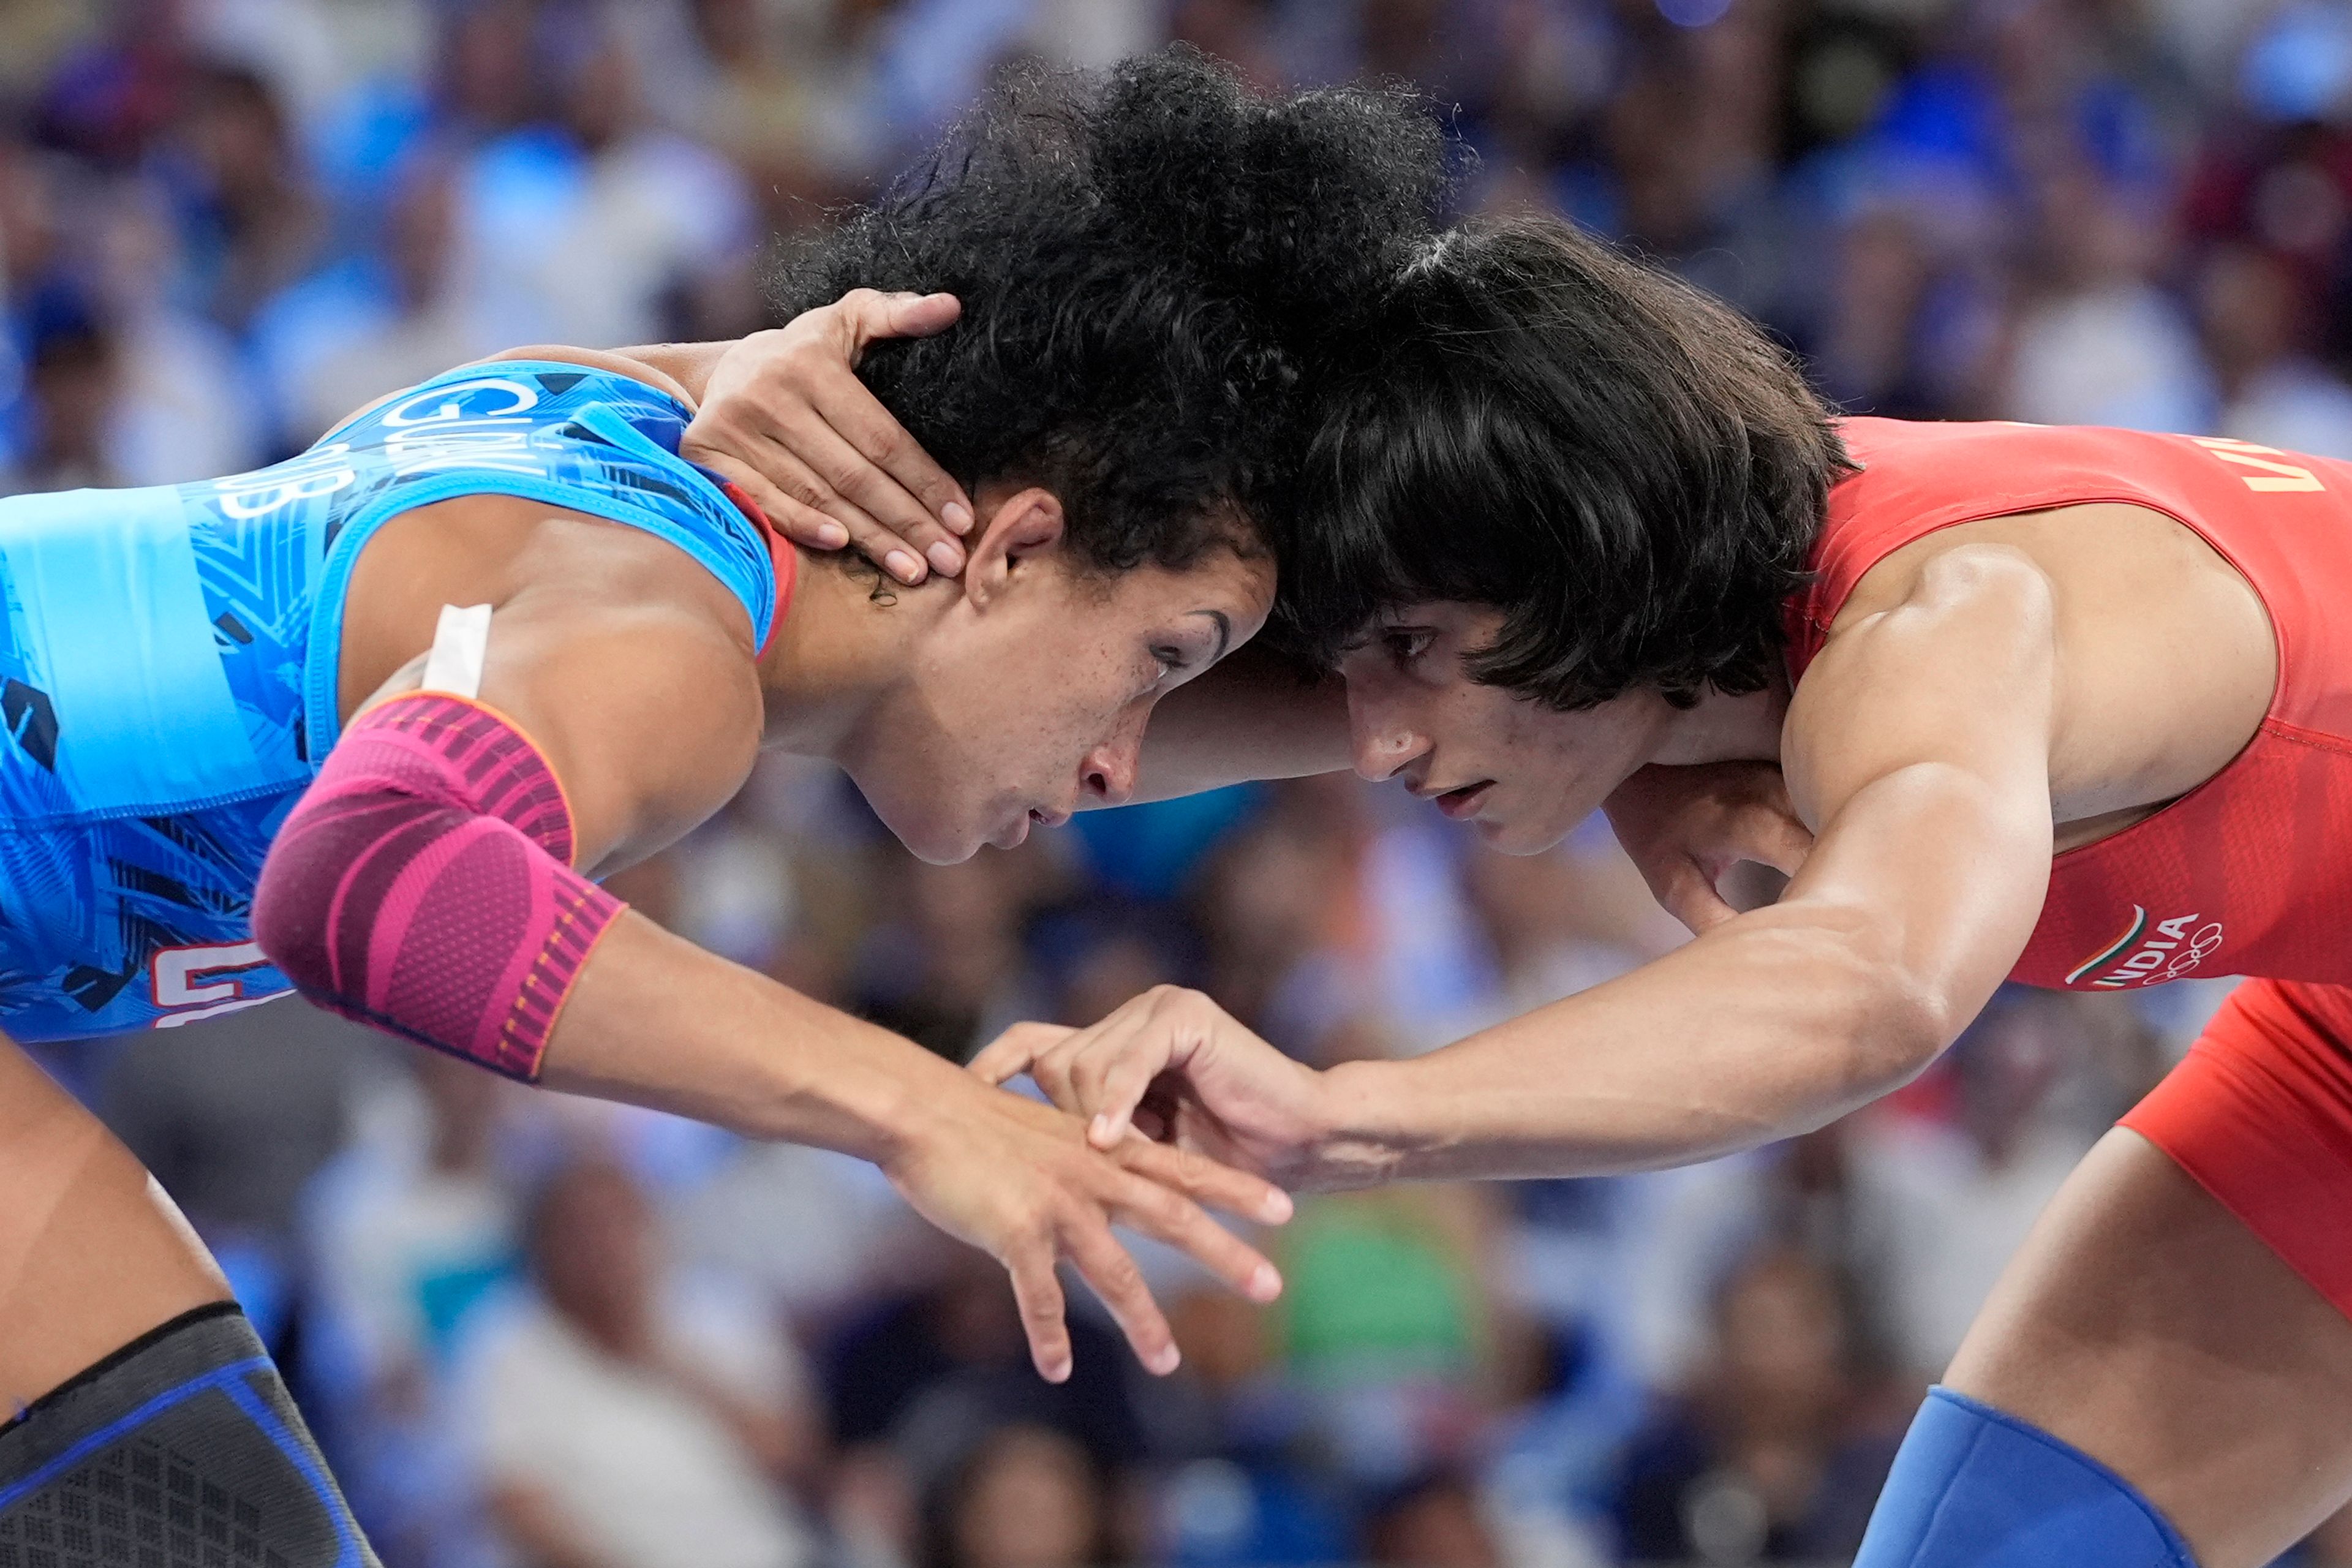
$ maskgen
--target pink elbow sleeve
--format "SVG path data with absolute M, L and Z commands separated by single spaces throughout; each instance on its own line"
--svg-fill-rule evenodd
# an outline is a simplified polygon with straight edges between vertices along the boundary
M 253 902 L 253 933 L 263 951 L 312 1001 L 524 1080 L 534 1079 L 560 1009 L 595 942 L 625 906 L 570 868 L 573 825 L 558 780 L 532 742 L 500 714 L 458 697 L 419 691 L 371 708 L 348 728 L 274 841 Z

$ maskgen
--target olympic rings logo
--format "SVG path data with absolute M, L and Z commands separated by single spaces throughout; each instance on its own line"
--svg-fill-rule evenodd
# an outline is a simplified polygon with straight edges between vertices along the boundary
M 2210 922 L 2192 934 L 2184 949 L 2175 955 L 2160 975 L 2152 975 L 2142 984 L 2152 984 L 2182 978 L 2198 968 L 2206 958 L 2221 946 L 2224 939 L 2223 926 L 2219 922 Z

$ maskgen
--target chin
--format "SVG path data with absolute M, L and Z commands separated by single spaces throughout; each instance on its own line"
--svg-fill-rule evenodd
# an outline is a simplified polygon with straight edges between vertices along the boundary
M 1554 848 L 1569 836 L 1569 829 L 1545 825 L 1492 821 L 1481 818 L 1475 825 L 1485 843 L 1498 853 L 1517 857 L 1528 857 L 1543 854 Z
M 931 865 L 953 865 L 971 858 L 982 845 L 983 836 L 969 824 L 949 821 L 918 811 L 904 810 L 868 795 L 867 801 L 888 831 L 918 859 Z
M 929 865 L 940 866 L 959 864 L 971 858 L 985 842 L 975 836 L 950 837 L 943 835 L 935 835 L 920 840 L 901 836 L 901 841 L 916 858 Z
M 970 860 L 991 838 L 972 824 L 932 821 L 898 835 L 903 844 L 919 859 L 930 865 L 950 865 Z

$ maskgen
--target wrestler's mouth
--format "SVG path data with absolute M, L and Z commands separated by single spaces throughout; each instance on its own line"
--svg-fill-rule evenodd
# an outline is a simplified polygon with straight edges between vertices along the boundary
M 1002 837 L 992 841 L 1001 848 L 1014 848 L 1024 844 L 1033 829 L 1039 826 L 1055 827 L 1068 822 L 1072 814 L 1066 811 L 1051 811 L 1033 807 L 1011 820 Z
M 1437 808 L 1450 819 L 1464 820 L 1475 815 L 1481 807 L 1495 781 L 1486 780 L 1439 794 L 1433 797 Z

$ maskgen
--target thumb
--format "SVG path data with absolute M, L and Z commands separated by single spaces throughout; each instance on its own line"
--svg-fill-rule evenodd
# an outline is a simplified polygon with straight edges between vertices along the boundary
M 961 317 L 961 300 L 951 293 L 937 292 L 919 295 L 905 293 L 889 296 L 887 336 L 919 337 L 932 335 L 952 325 Z
M 1164 1039 L 1154 1046 L 1130 1044 L 1105 1073 L 1098 1103 L 1089 1127 L 1089 1140 L 1099 1149 L 1114 1147 L 1130 1128 L 1139 1107 L 1160 1073 L 1169 1068 L 1171 1053 Z
M 1738 912 L 1724 900 L 1704 868 L 1694 860 L 1685 857 L 1675 862 L 1654 889 L 1660 903 L 1696 936 L 1733 918 Z
M 1794 876 L 1809 857 L 1814 842 L 1813 835 L 1798 820 L 1777 812 L 1769 812 L 1766 820 L 1760 822 L 1748 851 L 1751 857 L 1787 876 Z
M 955 295 L 943 293 L 919 294 L 907 291 L 886 293 L 867 287 L 850 290 L 830 307 L 831 330 L 855 368 L 866 349 L 877 341 L 933 334 L 952 323 L 961 313 L 961 303 Z
M 970 1060 L 966 1068 L 990 1084 L 999 1086 L 1030 1068 L 1038 1055 L 1077 1031 L 1066 1026 L 1032 1022 L 1014 1024 Z

